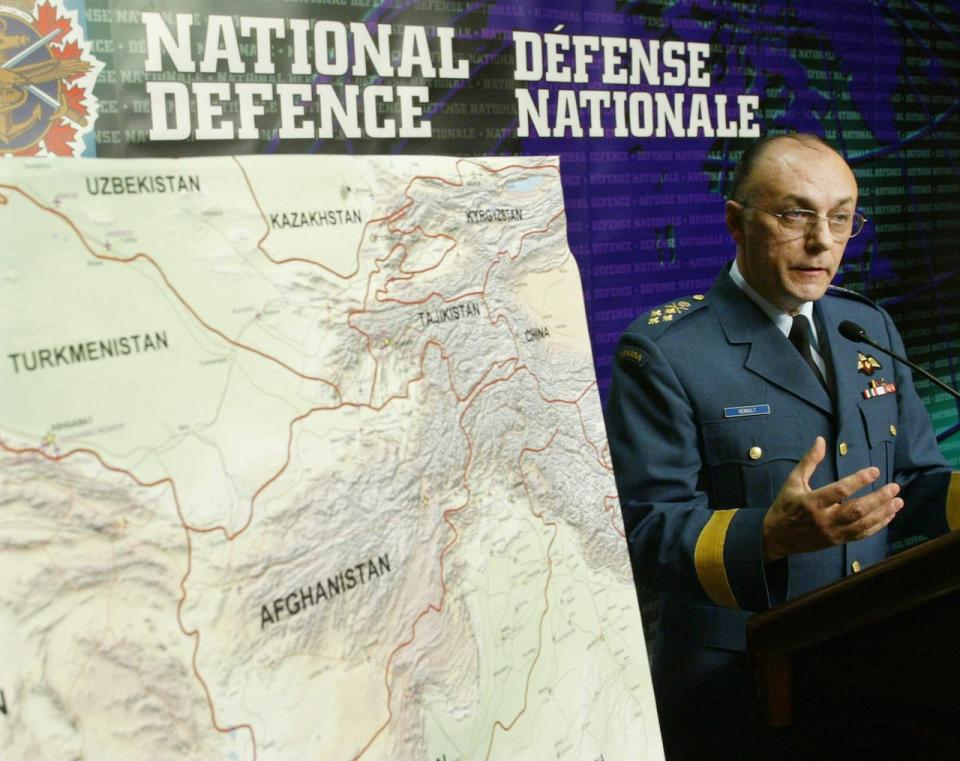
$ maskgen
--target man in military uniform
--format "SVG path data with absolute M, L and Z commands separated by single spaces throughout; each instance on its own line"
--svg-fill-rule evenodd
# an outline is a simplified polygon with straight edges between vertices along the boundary
M 762 724 L 744 652 L 746 619 L 752 614 L 855 572 L 887 556 L 890 543 L 918 541 L 960 526 L 960 474 L 952 474 L 943 459 L 909 371 L 837 334 L 837 325 L 848 319 L 861 325 L 872 338 L 902 355 L 903 344 L 888 315 L 862 296 L 830 286 L 849 240 L 866 221 L 856 212 L 857 183 L 842 156 L 814 136 L 799 134 L 761 139 L 743 154 L 726 207 L 726 223 L 736 246 L 736 257 L 707 293 L 662 306 L 634 321 L 623 335 L 616 355 L 607 413 L 607 430 L 637 583 L 660 591 L 660 626 L 652 655 L 652 671 L 668 759 L 775 758 Z

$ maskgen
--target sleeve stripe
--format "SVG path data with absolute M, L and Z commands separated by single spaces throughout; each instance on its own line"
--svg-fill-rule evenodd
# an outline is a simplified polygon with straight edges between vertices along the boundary
M 952 531 L 960 530 L 960 471 L 954 471 L 951 475 L 946 501 L 946 518 L 948 527 Z
M 706 593 L 713 602 L 724 607 L 739 608 L 729 582 L 723 560 L 726 535 L 730 524 L 737 510 L 715 510 L 701 532 L 695 548 L 694 560 L 697 576 Z M 957 480 L 958 500 L 960 500 L 960 479 Z

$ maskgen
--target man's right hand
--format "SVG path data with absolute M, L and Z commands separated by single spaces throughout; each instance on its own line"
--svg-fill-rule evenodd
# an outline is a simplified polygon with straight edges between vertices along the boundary
M 868 537 L 888 525 L 904 503 L 898 496 L 900 488 L 895 481 L 861 497 L 851 498 L 853 494 L 877 480 L 880 471 L 875 467 L 869 467 L 815 490 L 810 487 L 810 479 L 825 455 L 826 441 L 819 436 L 787 478 L 764 518 L 763 531 L 764 560 L 768 562 L 788 555 L 816 550 Z

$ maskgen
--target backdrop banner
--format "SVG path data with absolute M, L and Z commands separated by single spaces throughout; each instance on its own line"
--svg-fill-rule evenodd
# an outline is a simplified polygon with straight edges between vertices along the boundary
M 823 135 L 845 154 L 858 175 L 868 229 L 849 246 L 838 282 L 876 300 L 893 314 L 914 359 L 955 386 L 959 372 L 951 353 L 960 332 L 960 262 L 955 243 L 960 216 L 958 107 L 960 13 L 952 3 L 887 2 L 719 3 L 706 0 L 466 2 L 447 0 L 378 3 L 367 0 L 203 2 L 199 0 L 0 0 L 0 153 L 112 157 L 271 153 L 503 155 L 560 155 L 570 242 L 581 269 L 601 394 L 605 393 L 615 341 L 636 313 L 704 291 L 732 252 L 721 214 L 732 168 L 747 139 L 775 131 L 802 130 Z M 918 383 L 948 458 L 960 463 L 957 406 L 922 380 Z M 509 211 L 492 208 L 477 211 L 495 216 Z

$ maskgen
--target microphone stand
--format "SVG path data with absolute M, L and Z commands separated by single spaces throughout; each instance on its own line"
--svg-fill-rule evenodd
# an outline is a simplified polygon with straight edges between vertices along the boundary
M 865 343 L 911 368 L 958 400 L 960 400 L 960 392 L 945 383 L 924 369 L 907 359 L 891 351 L 870 338 L 862 327 L 850 321 L 844 321 L 838 326 L 838 330 L 842 336 L 852 341 Z

